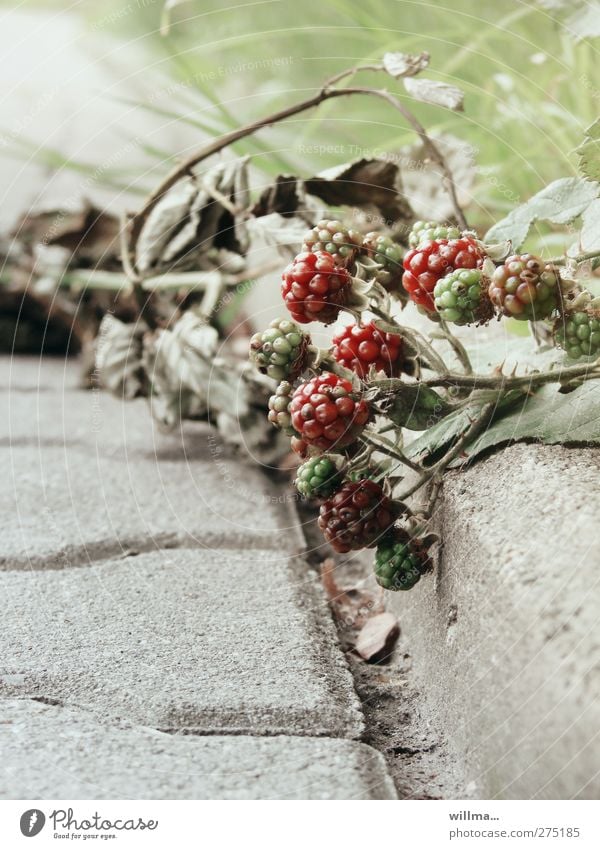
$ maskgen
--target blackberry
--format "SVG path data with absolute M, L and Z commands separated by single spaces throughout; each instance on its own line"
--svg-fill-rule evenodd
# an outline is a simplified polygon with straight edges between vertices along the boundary
M 468 235 L 457 239 L 440 239 L 423 243 L 416 249 L 408 251 L 404 259 L 404 272 L 402 282 L 411 299 L 419 306 L 430 312 L 436 312 L 432 293 L 438 281 L 455 270 L 479 268 L 483 264 L 484 256 L 474 239 Z
M 269 328 L 254 335 L 250 343 L 250 357 L 260 371 L 279 381 L 286 379 L 293 380 L 304 370 L 307 350 L 310 340 L 310 335 L 306 334 L 292 321 L 285 319 L 276 319 L 270 323 Z
M 505 316 L 521 320 L 541 320 L 549 317 L 560 304 L 560 276 L 557 268 L 532 254 L 512 255 L 500 266 L 496 268 L 489 286 L 489 296 L 493 304 L 501 309 Z
M 461 238 L 461 232 L 457 227 L 446 225 L 433 221 L 415 221 L 408 238 L 410 248 L 416 248 L 421 244 L 429 241 L 445 239 L 450 240 Z
M 600 310 L 586 309 L 567 312 L 556 321 L 555 340 L 557 345 L 564 350 L 571 359 L 578 359 L 585 356 L 597 356 L 600 352 Z
M 317 321 L 329 324 L 336 320 L 341 309 L 347 304 L 351 290 L 351 278 L 346 268 L 336 263 L 332 255 L 323 251 L 314 253 L 308 252 L 300 253 L 286 269 L 283 274 L 281 290 L 284 301 L 293 318 L 301 324 Z
M 411 589 L 420 579 L 424 570 L 424 560 L 422 554 L 407 535 L 397 531 L 385 538 L 376 549 L 374 568 L 377 583 L 386 590 L 397 591 L 403 591 Z
M 269 407 L 268 420 L 276 427 L 291 435 L 295 434 L 289 409 L 293 392 L 292 384 L 287 381 L 282 381 L 278 386 L 274 395 L 269 398 L 268 407 Z
M 396 376 L 403 371 L 403 351 L 402 338 L 398 335 L 386 333 L 378 329 L 372 321 L 358 324 L 351 324 L 333 336 L 333 357 L 338 363 L 351 370 L 364 380 L 371 367 L 383 372 L 389 376 Z
M 298 469 L 295 482 L 296 487 L 299 493 L 307 498 L 317 497 L 322 498 L 329 498 L 341 484 L 342 476 L 334 460 L 325 454 L 321 456 L 312 458 L 306 462 Z
M 292 426 L 305 445 L 318 449 L 322 452 L 347 446 L 355 441 L 362 431 L 370 416 L 370 408 L 366 401 L 354 397 L 352 384 L 347 380 L 329 372 L 323 372 L 297 388 L 294 393 L 289 408 Z
M 362 235 L 357 231 L 347 228 L 338 220 L 323 219 L 305 235 L 302 250 L 315 253 L 322 251 L 329 253 L 339 266 L 350 267 L 362 245 Z
M 376 232 L 370 232 L 365 235 L 363 242 L 363 248 L 367 255 L 382 266 L 376 273 L 376 281 L 389 292 L 403 292 L 401 285 L 403 270 L 403 262 L 404 250 L 402 246 L 393 240 L 390 236 Z
M 391 528 L 397 516 L 394 503 L 385 495 L 381 486 L 368 478 L 355 482 L 347 481 L 333 496 L 321 505 L 318 523 L 326 540 L 337 552 L 344 553 L 353 550 L 376 546 L 378 542 Z
M 452 272 L 437 282 L 433 291 L 435 308 L 443 320 L 459 325 L 486 323 L 492 318 L 494 311 L 487 290 L 489 282 L 480 269 L 459 269 Z

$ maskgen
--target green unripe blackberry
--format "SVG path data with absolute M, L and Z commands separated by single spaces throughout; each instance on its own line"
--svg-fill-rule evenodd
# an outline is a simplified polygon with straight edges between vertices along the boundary
M 289 411 L 289 407 L 294 391 L 292 384 L 287 381 L 282 381 L 278 386 L 274 395 L 269 398 L 268 407 L 269 407 L 268 420 L 276 427 L 291 435 L 295 434 L 291 419 L 291 415 Z
M 310 459 L 298 468 L 295 484 L 299 493 L 308 498 L 316 497 L 328 499 L 337 489 L 343 477 L 334 461 L 328 455 L 322 455 Z
M 489 282 L 480 269 L 457 269 L 439 280 L 436 284 L 433 292 L 435 307 L 438 314 L 446 321 L 459 325 L 487 322 L 493 315 L 493 308 L 487 291 Z
M 269 328 L 254 335 L 250 342 L 250 358 L 261 372 L 278 381 L 288 379 L 293 380 L 304 370 L 307 350 L 311 338 L 300 329 L 296 323 L 287 319 L 276 319 L 270 323 Z
M 352 264 L 362 244 L 362 235 L 357 231 L 345 227 L 341 221 L 337 220 L 323 219 L 313 228 L 305 234 L 302 250 L 314 253 L 324 251 L 331 254 L 336 264 L 346 267 Z
M 461 232 L 457 227 L 445 225 L 434 221 L 415 221 L 408 238 L 410 248 L 415 248 L 423 242 L 443 239 L 447 239 L 451 240 L 460 238 Z
M 401 284 L 403 272 L 403 259 L 405 251 L 403 247 L 389 236 L 378 232 L 368 232 L 363 239 L 363 250 L 376 262 L 383 267 L 376 273 L 376 279 L 387 291 L 405 294 Z
M 374 569 L 377 583 L 386 590 L 395 591 L 402 591 L 411 589 L 420 579 L 423 571 L 423 561 L 422 554 L 417 550 L 408 536 L 403 540 L 398 533 L 384 540 L 376 549 Z
M 578 359 L 585 356 L 597 356 L 600 352 L 600 310 L 578 310 L 567 312 L 557 320 L 555 331 L 555 340 L 557 345 L 564 350 L 571 359 Z

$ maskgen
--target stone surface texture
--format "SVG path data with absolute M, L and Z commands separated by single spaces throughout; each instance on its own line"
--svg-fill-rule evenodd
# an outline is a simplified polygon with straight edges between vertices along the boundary
M 0 573 L 1 596 L 6 602 L 0 643 L 0 695 L 44 698 L 88 711 L 100 719 L 125 720 L 166 730 L 191 729 L 205 733 L 329 735 L 358 738 L 363 730 L 362 715 L 350 674 L 338 646 L 328 609 L 312 569 L 300 560 L 289 562 L 279 552 L 258 550 L 209 552 L 199 549 L 176 549 L 106 561 L 61 571 L 43 570 Z
M 464 762 L 468 792 L 477 798 L 598 798 L 600 794 L 600 632 L 598 520 L 600 513 L 600 450 L 517 444 L 447 477 L 437 512 L 438 529 L 445 543 L 433 575 L 426 577 L 409 593 L 396 593 L 393 602 L 416 675 L 429 702 L 431 713 Z
M 79 390 L 77 364 L 48 359 L 0 359 L 0 395 L 5 413 L 0 424 L 0 454 L 5 472 L 0 482 L 1 525 L 0 580 L 4 614 L 0 636 L 0 796 L 6 798 L 342 798 L 397 798 L 382 754 L 359 741 L 364 732 L 363 712 L 316 571 L 306 562 L 304 539 L 292 499 L 259 469 L 232 453 L 207 426 L 194 422 L 169 435 L 155 431 L 145 401 L 124 403 L 101 392 Z

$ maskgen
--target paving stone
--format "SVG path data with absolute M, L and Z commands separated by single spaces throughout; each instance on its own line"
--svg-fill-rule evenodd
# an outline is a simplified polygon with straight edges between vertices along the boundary
M 10 390 L 19 393 L 37 393 L 75 388 L 79 384 L 81 376 L 78 361 L 73 358 L 29 356 L 12 357 L 4 354 L 0 359 L 0 391 Z
M 396 795 L 381 754 L 363 743 L 340 739 L 282 736 L 268 737 L 171 735 L 147 728 L 98 724 L 80 712 L 27 700 L 1 700 L 0 705 L 0 749 L 3 755 L 0 770 L 0 799 L 33 799 L 56 798 L 81 799 L 395 799 Z
M 85 446 L 59 446 L 33 445 L 0 449 L 0 458 L 4 471 L 0 485 L 1 534 L 0 568 L 61 568 L 119 554 L 130 549 L 141 551 L 181 544 L 210 548 L 269 547 L 299 552 L 304 544 L 290 497 L 273 487 L 259 469 L 226 454 L 208 431 L 198 436 L 205 442 L 209 459 L 201 461 L 188 460 L 180 445 L 171 451 L 170 458 L 129 456 L 120 449 L 102 454 Z
M 340 649 L 329 611 L 314 572 L 298 559 L 289 561 L 274 551 L 222 551 L 215 554 L 198 549 L 156 552 L 64 571 L 0 572 L 0 594 L 3 599 L 3 627 L 0 636 L 0 695 L 39 697 L 82 708 L 102 718 L 124 719 L 162 729 L 192 729 L 208 732 L 320 735 L 358 737 L 362 729 L 362 715 L 351 677 Z

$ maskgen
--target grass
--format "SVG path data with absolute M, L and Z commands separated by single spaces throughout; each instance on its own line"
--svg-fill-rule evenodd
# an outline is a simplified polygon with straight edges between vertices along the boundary
M 168 95 L 138 105 L 154 113 L 157 123 L 176 119 L 198 128 L 199 140 L 225 131 L 302 96 L 330 74 L 358 62 L 377 60 L 386 50 L 429 51 L 432 58 L 429 76 L 461 86 L 466 92 L 464 115 L 418 104 L 414 110 L 431 131 L 452 133 L 468 141 L 477 152 L 478 173 L 469 218 L 482 229 L 553 179 L 576 173 L 575 149 L 585 128 L 596 118 L 600 91 L 593 87 L 598 48 L 593 40 L 576 44 L 559 24 L 535 2 L 463 0 L 443 3 L 412 0 L 304 0 L 255 0 L 225 7 L 222 0 L 192 0 L 173 9 L 173 24 L 167 38 L 158 33 L 163 2 L 106 0 L 100 16 L 95 2 L 81 2 L 76 6 L 91 30 L 141 44 L 153 68 L 147 75 Z M 368 154 L 393 150 L 415 139 L 399 117 L 380 103 L 357 100 L 326 103 L 317 111 L 237 143 L 235 152 L 251 156 L 253 165 L 268 178 L 283 171 L 314 172 L 355 157 L 359 149 Z M 145 164 L 152 160 L 162 167 L 178 151 L 166 152 L 145 144 Z M 54 0 L 37 5 L 60 10 L 65 4 Z M 389 79 L 389 88 L 404 97 L 401 84 Z M 134 128 L 123 127 L 123 133 L 134 135 Z

